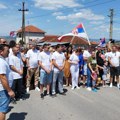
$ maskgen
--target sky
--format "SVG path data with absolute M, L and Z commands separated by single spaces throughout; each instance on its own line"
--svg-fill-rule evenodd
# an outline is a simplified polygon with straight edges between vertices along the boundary
M 87 34 L 90 39 L 99 39 L 104 37 L 108 39 L 109 37 L 109 31 L 110 17 L 107 16 L 110 15 L 110 9 L 114 9 L 113 26 L 113 39 L 115 39 L 120 40 L 120 9 L 119 4 L 120 6 L 120 0 L 0 0 L 0 36 L 8 36 L 11 30 L 12 31 L 16 31 L 20 29 L 21 28 L 22 20 L 22 13 L 17 10 L 22 8 L 22 2 L 25 2 L 25 8 L 30 10 L 29 11 L 25 13 L 26 23 L 26 25 L 33 25 L 45 31 L 47 33 L 45 34 L 54 35 L 61 35 L 69 33 L 73 30 L 73 28 L 77 26 L 78 24 L 83 23 L 84 26 Z

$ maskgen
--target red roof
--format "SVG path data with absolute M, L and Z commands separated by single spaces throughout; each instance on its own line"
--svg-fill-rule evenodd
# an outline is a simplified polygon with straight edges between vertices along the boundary
M 90 43 L 93 45 L 98 45 L 100 43 L 93 41 Z
M 27 26 L 25 28 L 25 32 L 29 32 L 38 33 L 44 33 L 46 32 L 32 25 Z M 22 30 L 21 28 L 19 31 L 18 29 L 18 33 L 23 31 Z
M 84 45 L 88 45 L 88 43 L 86 39 L 75 36 L 73 40 L 71 39 L 74 37 L 72 36 L 65 36 L 64 39 L 63 37 L 61 42 L 70 42 L 71 43 L 72 42 L 72 44 L 79 44 Z M 59 42 L 58 37 L 60 36 L 52 35 L 47 35 L 40 41 L 45 42 Z M 72 40 L 72 41 L 71 41 L 71 40 Z
M 60 36 L 54 35 L 45 35 L 45 37 L 40 41 L 43 42 L 58 42 L 58 37 Z

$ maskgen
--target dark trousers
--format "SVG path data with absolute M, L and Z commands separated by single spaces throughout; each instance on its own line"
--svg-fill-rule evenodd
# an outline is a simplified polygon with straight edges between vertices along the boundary
M 12 89 L 15 93 L 15 98 L 21 98 L 22 96 L 22 78 L 18 79 L 15 79 L 13 80 Z

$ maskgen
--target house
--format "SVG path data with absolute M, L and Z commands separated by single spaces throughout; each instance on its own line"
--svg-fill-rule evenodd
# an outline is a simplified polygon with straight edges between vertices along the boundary
M 61 41 L 58 40 L 58 36 L 59 38 L 60 36 L 55 35 L 57 36 L 53 35 L 45 35 L 45 37 L 40 41 L 45 42 L 61 42 L 59 43 L 64 42 L 66 42 L 74 45 L 87 46 L 89 45 L 87 40 L 86 39 L 75 36 L 76 37 L 71 36 L 67 36 L 63 37 Z
M 32 25 L 28 25 L 30 26 L 26 26 L 25 29 L 25 42 L 26 44 L 30 42 L 28 41 L 34 40 L 38 40 L 39 41 L 46 36 L 45 35 L 46 32 Z M 19 43 L 22 39 L 22 29 L 21 29 L 17 31 L 16 42 Z

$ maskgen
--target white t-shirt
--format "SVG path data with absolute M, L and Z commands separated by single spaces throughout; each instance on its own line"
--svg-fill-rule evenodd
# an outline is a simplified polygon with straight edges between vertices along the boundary
M 9 57 L 9 65 L 11 65 L 15 67 L 16 69 L 20 71 L 20 69 L 21 71 L 23 67 L 23 63 L 21 57 L 19 56 L 11 55 L 13 56 Z M 13 79 L 18 79 L 22 78 L 22 76 L 14 71 L 11 70 L 13 75 Z
M 92 55 L 87 51 L 89 50 L 84 50 L 83 55 L 83 57 L 86 57 L 88 58 Z
M 52 59 L 56 61 L 56 64 L 60 67 L 64 66 L 63 65 L 64 59 L 65 61 L 65 56 L 63 52 L 60 53 L 56 51 L 56 52 L 53 53 L 52 58 Z M 54 66 L 54 71 L 59 71 L 59 69 Z
M 74 53 L 70 56 L 69 60 L 73 62 L 78 63 L 76 64 L 71 63 L 71 64 L 70 68 L 75 70 L 79 69 L 79 56 L 78 56 Z
M 108 62 L 108 58 L 111 52 L 106 52 L 105 54 L 105 58 Z
M 10 88 L 11 87 L 13 82 L 13 75 L 12 74 L 9 66 L 5 59 L 0 57 L 0 74 L 5 74 L 9 83 Z M 3 87 L 2 83 L 1 85 L 1 79 L 0 82 L 0 91 L 5 90 Z
M 111 60 L 111 63 L 116 67 L 118 67 L 120 63 L 119 62 L 120 56 L 120 52 L 114 52 L 116 53 L 110 52 L 109 56 Z
M 52 59 L 51 60 L 51 56 L 50 52 L 44 52 L 44 51 L 40 53 L 39 52 L 38 59 L 41 63 L 42 61 L 42 65 L 48 70 L 50 70 L 51 61 Z M 41 71 L 45 71 L 42 69 L 41 67 Z
M 38 52 L 40 51 L 36 49 L 34 50 L 30 49 L 30 51 L 29 49 L 26 55 L 26 58 L 29 58 L 29 64 L 30 68 L 34 68 L 38 67 L 38 56 L 40 52 Z
M 7 58 L 5 58 L 9 65 L 9 58 L 13 55 L 14 55 L 11 47 L 9 50 L 9 54 Z M 20 52 L 16 55 L 19 57 L 21 57 L 21 53 Z

